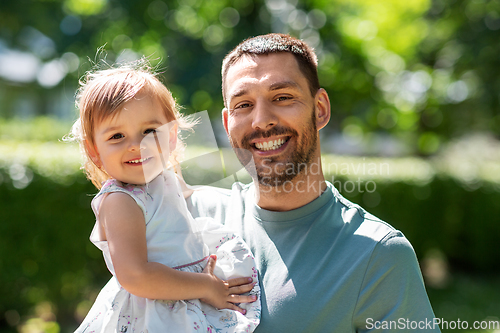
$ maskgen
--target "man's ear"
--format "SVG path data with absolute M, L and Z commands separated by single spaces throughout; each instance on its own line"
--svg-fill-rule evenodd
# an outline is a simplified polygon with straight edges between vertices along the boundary
M 228 110 L 227 108 L 223 108 L 222 111 L 222 117 L 223 125 L 227 134 L 229 134 L 228 131 Z
M 324 128 L 328 123 L 330 119 L 331 113 L 331 108 L 329 98 L 327 92 L 321 87 L 316 94 L 315 99 L 315 109 L 316 125 L 318 130 Z
M 178 126 L 175 122 L 171 128 L 170 130 L 169 137 L 169 146 L 170 152 L 174 151 L 176 147 L 178 135 Z
M 94 145 L 90 144 L 88 140 L 84 140 L 84 142 L 85 148 L 94 164 L 98 166 L 99 167 L 103 166 L 102 165 L 99 154 L 96 147 Z

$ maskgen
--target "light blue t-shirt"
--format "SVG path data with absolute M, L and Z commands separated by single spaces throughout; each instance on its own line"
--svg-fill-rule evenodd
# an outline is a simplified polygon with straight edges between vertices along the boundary
M 262 303 L 262 315 L 260 324 L 255 332 L 364 332 L 375 331 L 402 332 L 406 331 L 439 332 L 439 327 L 433 325 L 434 315 L 426 293 L 418 263 L 413 248 L 402 233 L 341 196 L 331 183 L 322 195 L 305 206 L 287 212 L 276 212 L 263 209 L 255 205 L 254 186 L 236 183 L 231 190 L 208 188 L 195 191 L 188 201 L 188 206 L 194 217 L 211 216 L 225 224 L 241 235 L 253 251 L 260 275 Z

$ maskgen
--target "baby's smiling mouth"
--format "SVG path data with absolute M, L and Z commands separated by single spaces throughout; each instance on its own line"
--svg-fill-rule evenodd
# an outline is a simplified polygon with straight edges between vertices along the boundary
M 131 164 L 137 164 L 142 163 L 152 158 L 153 157 L 148 157 L 144 158 L 132 160 L 126 162 L 124 163 Z

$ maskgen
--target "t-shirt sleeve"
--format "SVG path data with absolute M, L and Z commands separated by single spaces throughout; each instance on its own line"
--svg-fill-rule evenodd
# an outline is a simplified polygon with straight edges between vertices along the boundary
M 417 330 L 421 332 L 440 332 L 439 327 L 433 323 L 434 315 L 426 291 L 416 256 L 410 242 L 398 231 L 392 231 L 375 246 L 364 276 L 354 313 L 353 323 L 357 332 L 412 332 Z

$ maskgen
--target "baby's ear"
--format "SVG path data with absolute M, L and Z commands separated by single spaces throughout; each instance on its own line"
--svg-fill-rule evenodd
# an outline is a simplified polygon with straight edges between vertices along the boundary
M 178 127 L 176 123 L 171 127 L 169 137 L 169 144 L 170 152 L 174 151 L 177 143 Z
M 84 142 L 85 148 L 94 164 L 101 168 L 102 165 L 98 152 L 96 147 L 91 144 L 90 144 L 88 140 L 84 140 Z

